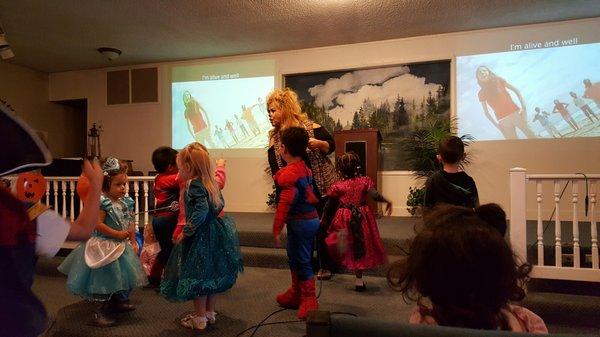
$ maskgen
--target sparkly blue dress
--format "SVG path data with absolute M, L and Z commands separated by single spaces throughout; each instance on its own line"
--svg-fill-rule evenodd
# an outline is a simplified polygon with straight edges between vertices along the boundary
M 126 238 L 122 240 L 107 236 L 95 230 L 91 237 L 86 243 L 82 243 L 72 251 L 57 269 L 68 276 L 67 287 L 70 292 L 89 300 L 104 301 L 109 299 L 113 294 L 126 295 L 134 288 L 147 284 L 147 279 L 139 259 Z M 128 195 L 117 202 L 114 202 L 102 195 L 100 208 L 106 213 L 105 224 L 112 229 L 120 231 L 128 229 L 131 218 L 130 213 L 135 202 Z
M 164 276 L 160 288 L 160 293 L 170 301 L 187 301 L 202 296 L 224 292 L 229 289 L 235 284 L 238 273 L 243 270 L 243 266 L 237 232 L 233 221 L 230 217 L 221 218 L 217 217 L 223 207 L 216 209 L 209 199 L 208 192 L 199 179 L 191 180 L 185 193 L 186 224 L 183 230 L 184 239 L 174 247 L 166 266 Z

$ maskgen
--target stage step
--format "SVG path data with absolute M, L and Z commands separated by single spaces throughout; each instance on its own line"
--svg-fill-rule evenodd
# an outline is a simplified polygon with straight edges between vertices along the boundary
M 578 295 L 542 292 L 529 292 L 523 304 L 523 305 L 531 310 L 551 324 L 569 326 L 583 326 L 600 329 L 600 296 Z
M 286 250 L 282 248 L 274 248 L 254 247 L 242 246 L 241 250 L 243 257 L 244 266 L 253 267 L 258 267 L 280 269 L 288 269 L 288 260 Z M 365 271 L 365 275 L 385 277 L 387 273 L 388 266 L 382 266 L 373 270 Z M 403 258 L 403 256 L 393 255 L 388 255 L 389 262 L 391 263 Z M 352 274 L 352 272 L 343 270 L 339 273 Z
M 255 213 L 231 212 L 226 214 L 235 220 L 241 246 L 269 248 L 274 248 L 274 242 L 272 232 L 273 213 Z M 392 255 L 403 255 L 408 249 L 407 239 L 414 237 L 414 223 L 419 220 L 409 217 L 384 217 L 377 220 L 379 232 L 387 254 Z M 285 231 L 284 229 L 282 244 L 285 248 Z

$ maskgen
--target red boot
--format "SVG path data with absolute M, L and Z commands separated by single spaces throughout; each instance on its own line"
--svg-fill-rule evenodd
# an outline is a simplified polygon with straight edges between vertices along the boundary
M 318 309 L 318 302 L 316 297 L 315 288 L 315 282 L 314 277 L 310 279 L 305 281 L 300 281 L 301 299 L 300 307 L 298 311 L 297 317 L 300 319 L 306 319 L 308 312 L 313 311 Z
M 291 309 L 297 309 L 300 305 L 300 295 L 299 280 L 295 271 L 291 271 L 292 280 L 292 284 L 290 288 L 285 292 L 277 295 L 276 300 L 281 307 Z

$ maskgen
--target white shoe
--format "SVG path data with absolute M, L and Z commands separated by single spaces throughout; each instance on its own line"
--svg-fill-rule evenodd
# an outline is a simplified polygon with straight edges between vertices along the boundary
M 206 312 L 205 316 L 208 324 L 215 324 L 216 321 L 216 317 L 217 313 L 213 311 L 209 311 L 211 312 Z
M 184 317 L 180 322 L 181 325 L 187 328 L 194 330 L 202 330 L 206 329 L 207 323 L 207 319 L 206 317 L 194 316 L 187 316 L 189 317 Z

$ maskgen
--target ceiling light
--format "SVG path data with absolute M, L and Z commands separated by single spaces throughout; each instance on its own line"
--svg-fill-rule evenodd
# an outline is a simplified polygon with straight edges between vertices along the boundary
M 105 47 L 101 47 L 97 49 L 102 55 L 110 61 L 117 59 L 121 54 L 121 50 L 115 48 Z

